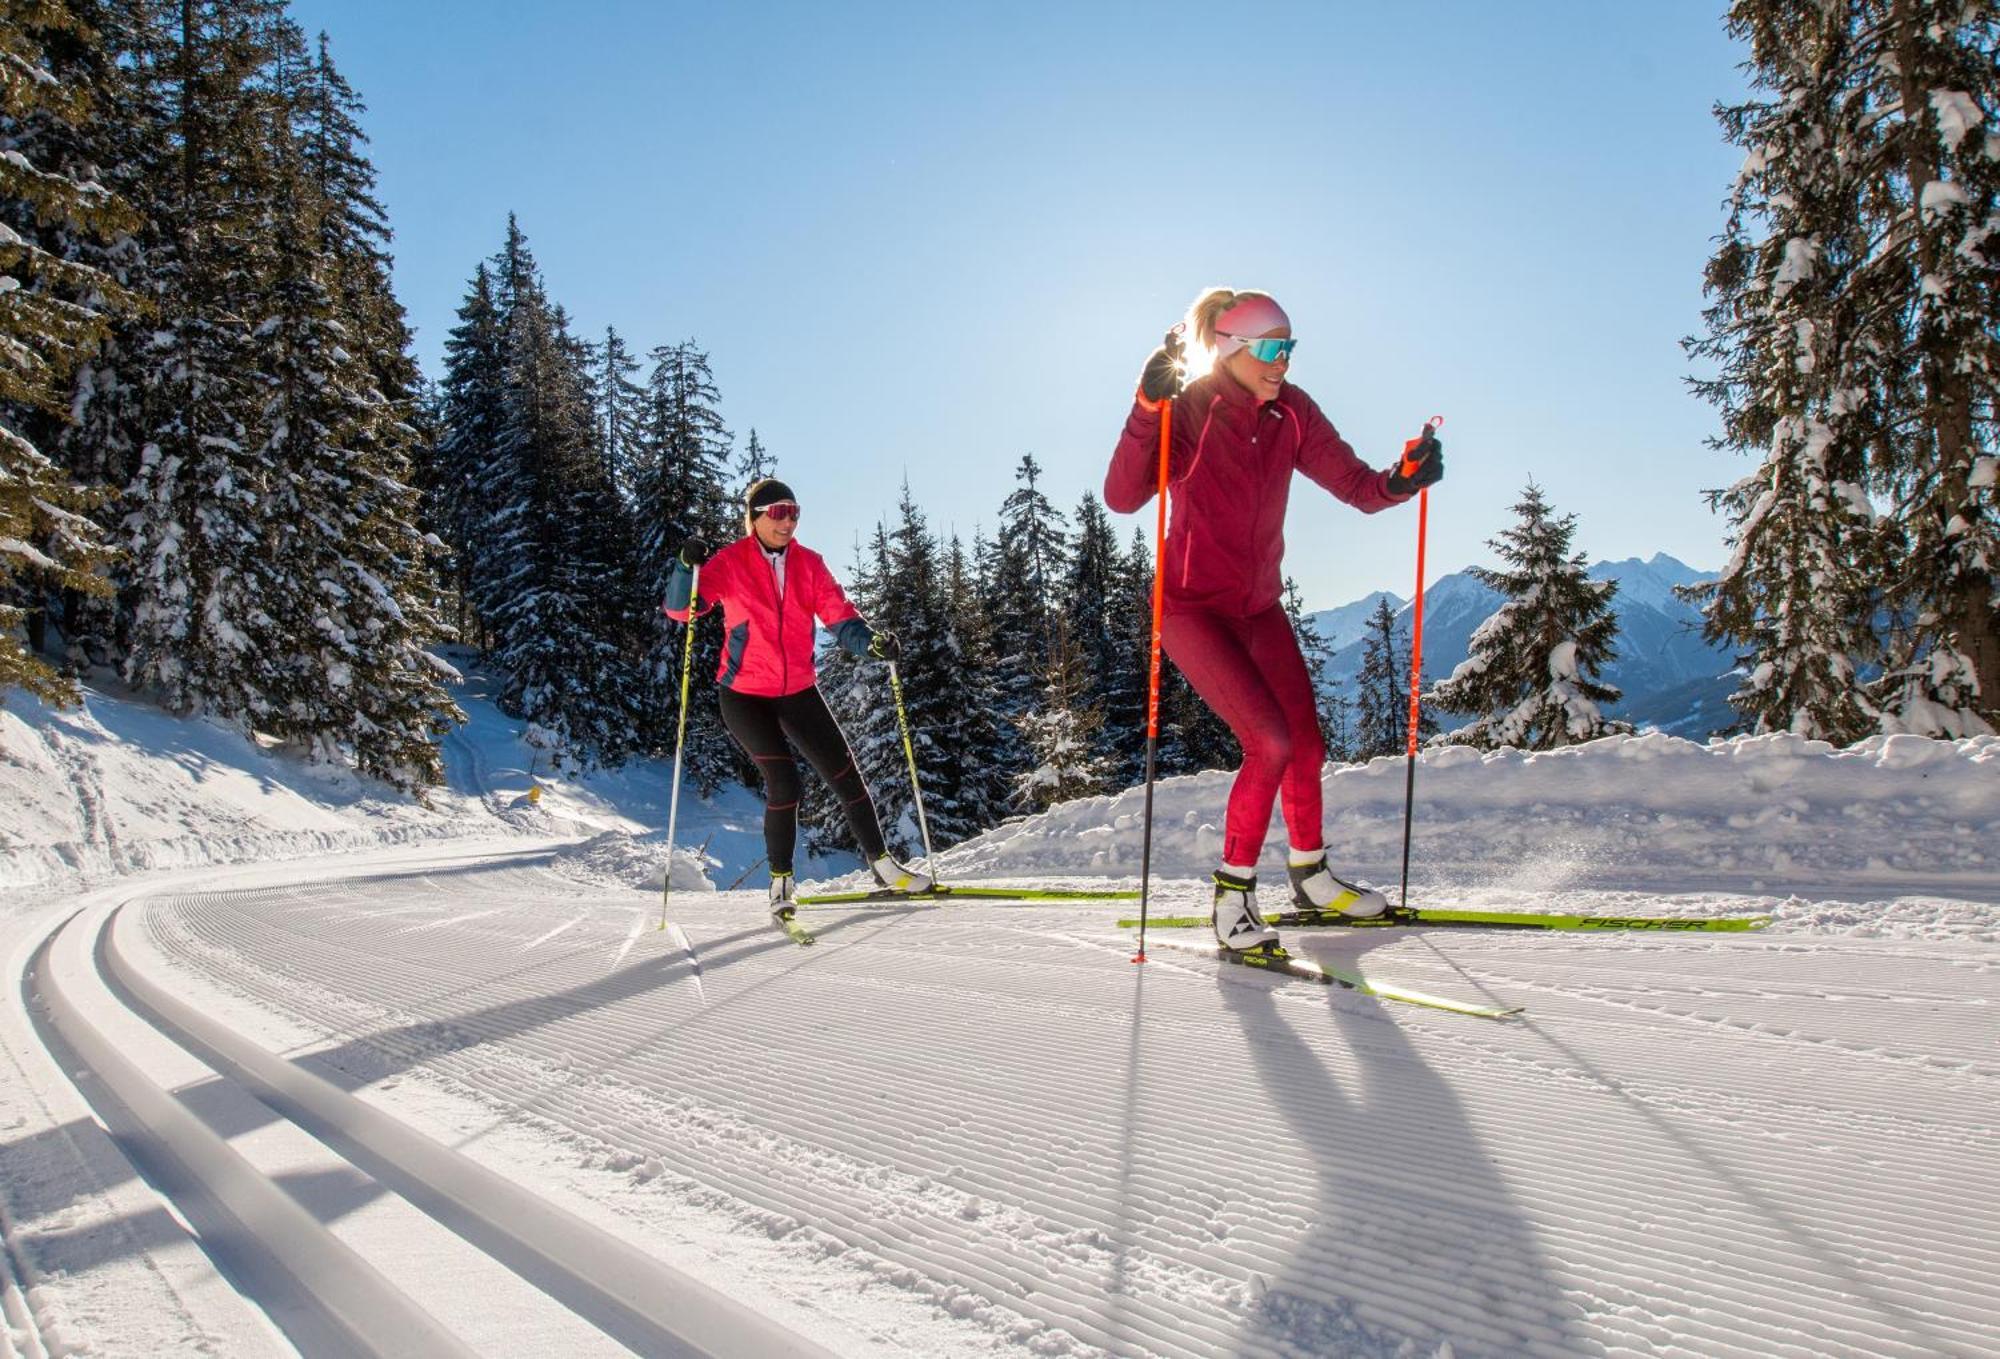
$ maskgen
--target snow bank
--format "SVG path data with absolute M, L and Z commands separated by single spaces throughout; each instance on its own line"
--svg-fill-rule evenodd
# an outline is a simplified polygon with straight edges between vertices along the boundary
M 522 724 L 501 712 L 493 698 L 497 685 L 462 648 L 444 652 L 452 694 L 468 718 L 443 738 L 445 782 L 419 803 L 384 784 L 270 748 L 221 723 L 174 717 L 145 701 L 85 686 L 80 708 L 57 711 L 15 692 L 0 709 L 0 890 L 53 888 L 149 870 L 284 859 L 442 838 L 528 836 L 583 841 L 555 856 L 553 869 L 579 881 L 659 890 L 672 775 L 666 761 L 639 759 L 613 770 L 557 775 Z M 677 890 L 714 890 L 742 879 L 761 888 L 763 802 L 747 788 L 727 787 L 704 799 L 690 786 L 681 796 L 673 883 Z M 851 855 L 824 860 L 803 853 L 798 866 L 805 877 L 852 867 Z
M 1664 890 L 1924 889 L 1947 886 L 2000 900 L 2000 737 L 1943 741 L 1911 736 L 1878 737 L 1845 750 L 1784 733 L 1703 744 L 1656 733 L 1616 737 L 1542 754 L 1454 747 L 1422 753 L 1417 772 L 1411 867 L 1412 881 L 1526 889 L 1598 885 L 1642 886 Z M 1001 826 L 940 856 L 956 876 L 1059 873 L 1130 877 L 1140 868 L 1142 794 L 1136 789 L 1114 796 L 1085 799 Z M 1327 837 L 1334 862 L 1358 874 L 1392 882 L 1400 871 L 1406 762 L 1387 758 L 1360 765 L 1329 766 L 1323 778 Z M 1155 865 L 1167 875 L 1206 875 L 1217 861 L 1230 774 L 1210 773 L 1163 781 L 1156 790 Z M 1263 855 L 1268 878 L 1286 851 L 1282 825 L 1275 821 Z
M 589 884 L 640 887 L 655 891 L 662 890 L 664 832 L 638 837 L 623 831 L 608 831 L 581 843 L 564 847 L 553 855 L 549 867 L 566 877 Z M 672 851 L 673 890 L 713 892 L 718 889 L 707 870 L 720 867 L 719 861 L 697 850 L 683 846 Z
M 455 835 L 505 833 L 506 827 L 453 793 L 440 792 L 424 807 L 373 781 L 266 749 L 232 729 L 208 721 L 175 718 L 154 707 L 86 689 L 81 707 L 55 711 L 16 691 L 0 711 L 0 887 L 29 887 L 155 869 L 307 855 Z

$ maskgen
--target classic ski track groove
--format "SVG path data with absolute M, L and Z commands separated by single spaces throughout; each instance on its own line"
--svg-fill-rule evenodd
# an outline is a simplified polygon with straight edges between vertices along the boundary
M 407 883 L 188 896 L 156 905 L 145 918 L 159 949 L 262 1004 L 346 1039 L 351 1060 L 435 1078 L 500 1108 L 664 1166 L 659 1178 L 759 1229 L 888 1281 L 991 1332 L 1123 1354 L 1275 1356 L 1333 1338 L 1367 1355 L 1451 1338 L 1457 1354 L 1586 1354 L 1598 1347 L 1746 1356 L 1802 1346 L 1858 1354 L 1976 1354 L 1999 1301 L 2000 1242 L 1967 1230 L 1933 1250 L 1940 1224 L 1978 1220 L 1967 1199 L 1990 1145 L 1990 1072 L 1957 1015 L 1926 1021 L 1924 995 L 1854 987 L 1846 1004 L 1910 1011 L 1891 1049 L 1825 1031 L 1835 1012 L 1794 975 L 1802 962 L 1839 968 L 1844 941 L 1757 934 L 1550 937 L 1464 933 L 1414 949 L 1384 930 L 1349 957 L 1401 984 L 1457 996 L 1485 987 L 1537 997 L 1518 1034 L 1323 987 L 1248 987 L 1203 968 L 1153 969 L 1136 1058 L 1149 1082 L 1134 1108 L 1156 1126 L 1120 1181 L 1134 974 L 1113 954 L 1046 937 L 1064 902 L 1028 917 L 967 902 L 950 914 L 815 913 L 816 947 L 804 951 L 769 927 L 751 893 L 699 898 L 678 915 L 702 952 L 709 1004 L 688 1000 L 684 962 L 643 938 L 613 975 L 630 900 L 535 870 L 434 874 L 428 900 L 397 900 Z M 1046 1042 L 1004 1040 L 1052 1026 L 1117 1050 L 1111 1073 L 1048 1063 Z M 1643 1075 L 1598 1070 L 1595 1043 L 1675 1025 Z M 1259 1151 L 1254 1193 L 1215 1186 L 1215 1136 Z M 1531 1219 L 1494 1174 L 1438 1175 L 1438 1161 L 1504 1166 L 1536 1190 Z M 918 1078 L 894 1034 L 906 1031 L 965 1061 Z M 1713 1063 L 1749 1057 L 1759 1073 L 1753 1090 L 1715 1090 Z M 1355 1125 L 1393 1132 L 1388 1155 L 1341 1156 Z M 376 921 L 468 913 L 462 926 L 390 935 Z M 1873 1092 L 1866 1110 L 1828 1105 L 1821 1086 L 1859 1079 Z M 1827 1203 L 1828 1160 L 1852 1161 L 1838 1203 Z M 1973 992 L 1935 988 L 1929 1009 L 1963 1010 Z M 1926 946 L 1946 971 L 1979 963 Z M 1695 1267 L 1700 1260 L 1758 1261 L 1757 1270 Z M 1252 1043 L 1261 1063 L 1218 1069 Z M 1256 1303 L 1260 1283 L 1287 1301 L 1275 1311 Z M 535 938 L 582 914 L 556 943 Z
M 59 984 L 59 974 L 39 961 L 73 920 L 56 927 L 30 965 L 30 984 L 49 1001 L 78 1077 L 87 1072 L 115 1093 L 114 1121 L 173 1160 L 177 1204 L 191 1191 L 197 1198 L 190 1214 L 229 1235 L 228 1249 L 238 1260 L 265 1254 L 271 1263 L 246 1269 L 245 1281 L 272 1292 L 275 1303 L 296 1317 L 307 1352 L 345 1355 L 474 1354 L 384 1277 L 374 1273 L 268 1179 L 103 1043 Z M 687 1356 L 782 1353 L 815 1359 L 830 1352 L 721 1296 L 705 1301 L 706 1289 L 563 1209 L 518 1185 L 501 1186 L 502 1197 L 482 1197 L 478 1167 L 434 1175 L 441 1162 L 458 1156 L 328 1086 L 322 1106 L 350 1108 L 336 1117 L 365 1130 L 372 1119 L 379 1128 L 368 1153 L 419 1193 L 458 1216 L 533 1223 L 514 1232 L 506 1252 L 547 1278 L 563 1274 L 601 1295 L 587 1303 L 599 1313 L 599 1322 L 650 1354 Z M 186 1046 L 190 1039 L 171 1019 L 141 1007 L 133 1012 L 167 1037 Z M 567 1236 L 588 1244 L 558 1257 L 537 1243 Z M 292 1106 L 252 1082 L 245 1086 L 279 1112 Z M 111 979 L 124 966 L 115 949 L 97 964 Z M 118 916 L 114 911 L 89 928 L 108 935 Z M 461 926 L 495 911 L 479 911 L 436 926 Z M 231 1039 L 246 1058 L 260 1055 L 254 1042 Z M 0 1356 L 14 1354 L 0 1331 Z M 33 1336 L 16 1334 L 37 1353 Z M 628 1314 L 611 1321 L 618 1306 Z

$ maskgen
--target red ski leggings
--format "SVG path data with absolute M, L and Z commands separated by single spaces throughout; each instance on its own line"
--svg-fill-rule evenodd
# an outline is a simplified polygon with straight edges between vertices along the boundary
M 1245 757 L 1231 790 L 1226 815 L 1223 862 L 1241 867 L 1255 867 L 1270 822 L 1273 804 L 1280 794 L 1292 848 L 1311 851 L 1323 846 L 1321 773 L 1325 755 L 1311 683 L 1292 628 L 1281 606 L 1274 607 L 1246 618 L 1199 610 L 1170 613 L 1162 621 L 1162 647 L 1203 700 L 1226 722 L 1240 743 Z

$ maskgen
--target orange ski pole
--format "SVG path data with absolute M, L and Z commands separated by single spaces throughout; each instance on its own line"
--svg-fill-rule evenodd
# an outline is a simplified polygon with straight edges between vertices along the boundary
M 1419 512 L 1416 563 L 1416 583 L 1413 607 L 1413 633 L 1407 730 L 1406 799 L 1403 833 L 1401 889 L 1401 908 L 1406 909 L 1414 791 L 1414 778 L 1419 740 L 1423 603 L 1428 486 L 1419 491 Z M 1443 416 L 1433 416 L 1425 425 L 1415 445 L 1420 446 L 1443 424 Z M 1405 477 L 1413 476 L 1420 459 L 1406 455 L 1398 471 Z
M 1161 402 L 1155 545 L 1155 566 L 1152 595 L 1145 770 L 1144 825 L 1142 840 L 1142 873 L 1138 950 L 1132 961 L 1144 964 L 1146 925 L 1148 912 L 1155 773 L 1158 742 L 1161 677 L 1161 636 L 1164 594 L 1164 541 L 1166 536 L 1173 399 Z

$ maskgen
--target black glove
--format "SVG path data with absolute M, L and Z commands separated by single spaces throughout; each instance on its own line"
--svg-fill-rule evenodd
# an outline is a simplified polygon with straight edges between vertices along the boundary
M 709 546 L 700 536 L 691 536 L 684 541 L 679 550 L 679 560 L 690 569 L 702 565 L 712 553 Z
M 873 632 L 868 648 L 868 654 L 879 660 L 894 662 L 900 659 L 900 648 L 894 635 L 887 632 Z
M 1150 402 L 1156 403 L 1178 397 L 1184 388 L 1185 380 L 1182 363 L 1185 345 L 1179 328 L 1166 333 L 1162 346 L 1154 351 L 1143 368 L 1139 385 L 1142 395 Z
M 1388 491 L 1398 496 L 1408 496 L 1441 480 L 1443 475 L 1442 445 L 1433 432 L 1426 430 L 1424 435 L 1406 442 L 1402 460 L 1390 473 L 1387 480 Z

